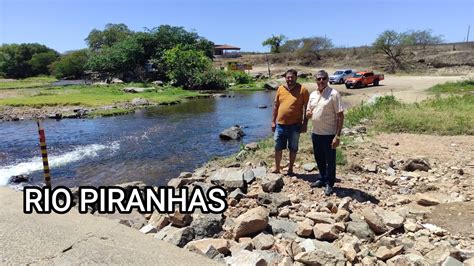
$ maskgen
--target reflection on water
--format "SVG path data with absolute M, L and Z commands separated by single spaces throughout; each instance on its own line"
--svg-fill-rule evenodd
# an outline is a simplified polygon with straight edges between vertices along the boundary
M 44 124 L 53 177 L 53 185 L 77 186 L 82 185 L 107 185 L 136 180 L 141 180 L 150 185 L 163 185 L 171 178 L 175 177 L 182 171 L 190 171 L 214 157 L 229 155 L 238 151 L 242 142 L 246 143 L 262 139 L 270 134 L 271 109 L 274 93 L 258 92 L 254 93 L 234 93 L 232 98 L 205 99 L 191 100 L 178 105 L 158 107 L 146 110 L 140 110 L 130 115 L 95 119 L 75 120 L 46 120 Z M 0 185 L 5 184 L 10 175 L 25 174 L 32 176 L 34 181 L 41 181 L 42 177 L 40 157 L 36 125 L 34 121 L 0 123 Z M 221 141 L 218 136 L 219 132 L 235 124 L 241 125 L 247 134 L 242 141 Z M 261 104 L 268 105 L 268 109 L 257 109 Z

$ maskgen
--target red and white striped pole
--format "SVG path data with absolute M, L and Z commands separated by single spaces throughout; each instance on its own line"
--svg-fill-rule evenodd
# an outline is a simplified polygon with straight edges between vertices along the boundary
M 40 122 L 40 120 L 37 120 L 38 130 L 39 135 L 41 152 L 43 165 L 44 173 L 44 180 L 47 187 L 51 187 L 51 179 L 48 161 L 45 134 L 44 130 Z

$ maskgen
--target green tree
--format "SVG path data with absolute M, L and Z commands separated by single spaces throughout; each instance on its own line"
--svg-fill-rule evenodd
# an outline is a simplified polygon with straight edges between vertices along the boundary
M 213 51 L 214 43 L 209 41 L 206 39 L 201 37 L 195 32 L 186 31 L 183 27 L 179 27 L 167 25 L 162 25 L 147 31 L 139 37 L 142 41 L 147 57 L 155 64 L 158 71 L 157 75 L 161 78 L 166 78 L 167 76 L 166 72 L 167 66 L 164 60 L 164 56 L 165 52 L 181 44 L 182 49 L 201 51 L 209 58 L 213 58 Z
M 114 24 L 110 23 L 105 26 L 104 30 L 93 29 L 85 40 L 91 50 L 96 51 L 106 47 L 110 47 L 116 43 L 124 40 L 128 37 L 134 33 L 124 24 Z
M 173 48 L 165 51 L 163 58 L 167 69 L 167 75 L 169 79 L 174 81 L 175 85 L 190 89 L 195 89 L 200 83 L 197 78 L 201 72 L 202 73 L 212 68 L 210 60 L 206 57 L 202 51 L 191 50 L 182 45 L 178 45 Z
M 98 51 L 91 53 L 86 66 L 92 70 L 102 72 L 108 72 L 114 75 L 121 75 L 129 71 L 133 71 L 144 62 L 144 55 L 145 55 L 143 47 L 131 36 L 120 42 L 118 42 L 109 47 L 105 47 Z
M 262 46 L 270 46 L 271 48 L 271 53 L 280 53 L 280 47 L 287 38 L 287 37 L 281 34 L 279 35 L 271 35 L 273 36 L 269 38 L 262 42 Z
M 410 47 L 414 44 L 413 39 L 408 33 L 399 33 L 392 30 L 388 30 L 383 32 L 378 36 L 373 45 L 376 50 L 384 53 L 388 64 L 387 72 L 388 71 L 392 73 L 399 69 L 405 69 L 408 58 Z
M 28 63 L 31 67 L 31 75 L 35 76 L 38 75 L 44 74 L 45 75 L 49 75 L 50 73 L 49 66 L 59 58 L 59 54 L 55 51 L 47 51 L 49 52 L 45 52 L 34 54 L 32 57 L 28 62 Z
M 9 78 L 24 78 L 41 74 L 49 74 L 48 66 L 54 59 L 58 57 L 58 53 L 54 50 L 47 47 L 47 46 L 36 43 L 26 43 L 22 44 L 7 44 L 0 46 L 0 75 Z
M 85 66 L 88 60 L 88 49 L 84 49 L 71 52 L 62 56 L 59 60 L 55 62 L 50 66 L 51 72 L 56 78 L 72 77 L 77 79 L 81 77 L 85 69 Z

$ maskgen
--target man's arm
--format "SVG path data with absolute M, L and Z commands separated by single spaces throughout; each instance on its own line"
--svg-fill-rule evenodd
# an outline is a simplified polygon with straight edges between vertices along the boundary
M 340 142 L 340 138 L 343 124 L 344 118 L 344 113 L 342 112 L 340 112 L 336 114 L 336 126 L 337 124 L 336 130 L 336 134 L 332 142 L 332 148 L 335 149 L 339 146 Z
M 271 124 L 272 132 L 274 132 L 276 127 L 276 121 L 278 113 L 279 103 L 277 100 L 275 100 L 272 114 L 272 122 Z
M 304 133 L 308 131 L 307 130 L 308 118 L 306 113 L 309 101 L 310 96 L 308 91 L 305 89 L 303 97 L 303 120 L 302 127 L 300 133 Z
M 300 133 L 304 133 L 308 131 L 307 130 L 308 119 L 306 114 L 307 104 L 308 103 L 304 104 L 303 109 L 303 120 L 302 127 Z

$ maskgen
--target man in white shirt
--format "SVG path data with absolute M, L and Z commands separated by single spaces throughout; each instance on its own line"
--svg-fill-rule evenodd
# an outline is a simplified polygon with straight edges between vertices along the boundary
M 313 187 L 321 187 L 325 186 L 325 194 L 328 196 L 332 194 L 336 176 L 336 149 L 340 143 L 340 138 L 344 117 L 342 102 L 340 93 L 328 86 L 328 73 L 321 69 L 316 75 L 316 81 L 318 89 L 310 94 L 309 102 L 306 110 L 307 117 L 312 119 L 313 130 L 312 133 L 312 140 L 315 159 L 320 173 L 320 178 L 311 184 Z

